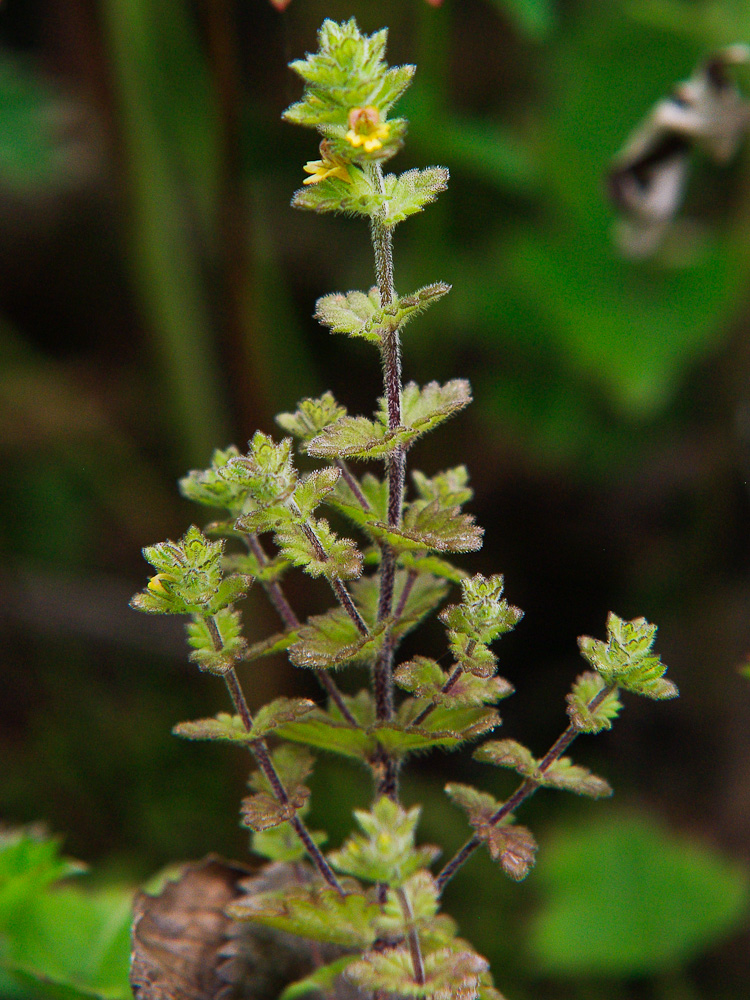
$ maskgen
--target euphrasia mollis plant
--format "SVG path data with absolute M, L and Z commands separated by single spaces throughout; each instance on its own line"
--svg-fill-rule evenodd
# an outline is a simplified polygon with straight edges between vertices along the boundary
M 449 171 L 437 167 L 386 175 L 383 168 L 403 144 L 407 123 L 390 112 L 411 81 L 414 66 L 389 68 L 384 61 L 386 30 L 363 36 L 353 20 L 339 25 L 327 19 L 319 34 L 319 51 L 291 65 L 306 85 L 301 99 L 284 113 L 285 120 L 320 132 L 319 158 L 304 165 L 308 176 L 291 203 L 297 208 L 361 216 L 369 222 L 378 284 L 373 289 L 325 296 L 317 302 L 317 318 L 334 333 L 365 339 L 379 352 L 384 393 L 373 416 L 351 415 L 328 393 L 276 418 L 287 437 L 279 441 L 258 430 L 244 454 L 234 447 L 214 453 L 210 469 L 191 472 L 180 484 L 185 497 L 225 512 L 203 532 L 193 525 L 179 542 L 168 541 L 143 550 L 156 572 L 132 604 L 145 612 L 186 615 L 191 661 L 225 680 L 235 713 L 179 724 L 175 733 L 188 739 L 228 741 L 248 749 L 257 766 L 241 811 L 256 853 L 275 862 L 309 861 L 314 876 L 290 889 L 252 895 L 230 907 L 231 916 L 341 947 L 334 965 L 315 974 L 315 983 L 331 985 L 339 974 L 367 993 L 419 998 L 496 998 L 486 961 L 458 936 L 454 921 L 440 913 L 441 891 L 460 866 L 483 844 L 510 878 L 522 880 L 534 862 L 537 846 L 531 831 L 513 822 L 519 805 L 542 786 L 594 797 L 610 795 L 609 785 L 563 755 L 577 735 L 609 729 L 621 708 L 620 690 L 660 699 L 677 695 L 653 646 L 656 629 L 643 619 L 624 621 L 610 614 L 606 641 L 578 640 L 589 669 L 577 678 L 567 698 L 568 728 L 541 759 L 513 739 L 487 740 L 473 753 L 477 760 L 517 771 L 521 783 L 505 803 L 469 785 L 449 784 L 445 790 L 473 830 L 463 847 L 434 874 L 437 848 L 416 844 L 420 808 L 404 809 L 399 800 L 399 773 L 412 752 L 457 748 L 493 731 L 501 724 L 495 705 L 513 690 L 497 673 L 493 643 L 517 624 L 523 613 L 503 597 L 503 576 L 470 576 L 448 557 L 480 548 L 483 532 L 462 508 L 472 497 L 466 468 L 459 466 L 430 475 L 414 470 L 406 487 L 406 458 L 420 437 L 470 404 L 470 385 L 462 379 L 422 386 L 402 383 L 400 336 L 405 324 L 447 293 L 450 286 L 438 282 L 401 297 L 395 292 L 392 253 L 393 229 L 445 191 Z M 305 784 L 318 749 L 358 760 L 372 772 L 374 790 L 371 811 L 355 811 L 356 828 L 339 850 L 324 854 L 325 836 L 306 827 L 309 791 Z M 285 650 L 293 665 L 314 671 L 324 699 L 279 698 L 251 714 L 237 673 L 255 660 Z M 438 613 L 446 633 L 447 667 L 422 655 L 401 663 L 397 655 L 401 639 L 444 602 L 453 587 L 454 601 Z M 282 578 L 294 566 L 326 582 L 336 601 L 328 612 L 300 620 L 283 593 Z M 237 603 L 254 581 L 263 588 L 280 618 L 280 632 L 251 645 L 245 638 Z M 369 667 L 369 684 L 352 697 L 339 691 L 336 674 L 355 664 Z M 335 534 L 320 509 L 329 508 L 352 523 L 360 542 Z M 304 475 L 295 466 L 295 449 L 321 466 Z M 366 463 L 374 471 L 355 472 L 350 463 Z

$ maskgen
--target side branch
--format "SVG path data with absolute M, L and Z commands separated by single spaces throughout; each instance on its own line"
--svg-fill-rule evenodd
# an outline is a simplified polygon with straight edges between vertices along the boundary
M 541 786 L 539 782 L 531 778 L 525 778 L 513 794 L 490 818 L 489 825 L 495 826 L 512 813 Z M 437 875 L 436 880 L 440 892 L 465 862 L 484 841 L 476 834 L 471 837 Z M 562 756 L 581 731 L 571 724 L 555 742 L 540 763 L 538 771 L 543 775 L 553 763 Z M 616 689 L 616 685 L 606 685 L 588 704 L 588 709 L 593 712 Z

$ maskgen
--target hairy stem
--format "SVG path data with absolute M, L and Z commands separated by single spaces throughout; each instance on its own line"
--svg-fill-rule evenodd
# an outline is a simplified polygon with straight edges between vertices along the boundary
M 398 327 L 387 326 L 382 330 L 381 355 L 389 429 L 395 429 L 401 425 L 401 351 Z M 379 218 L 372 218 L 371 223 L 371 235 L 381 307 L 392 304 L 395 297 L 393 271 L 392 230 Z M 394 708 L 393 671 L 394 643 L 390 635 L 385 639 L 373 670 L 373 688 L 376 716 L 380 721 L 392 718 Z M 399 447 L 394 450 L 387 463 L 388 499 L 387 519 L 389 526 L 398 527 L 401 522 L 405 469 L 405 450 Z M 389 618 L 392 612 L 396 565 L 395 552 L 389 544 L 381 546 L 380 588 L 378 607 L 378 622 Z M 397 777 L 398 773 L 397 763 L 383 750 L 379 762 L 376 795 L 386 794 L 395 799 L 398 793 Z M 380 164 L 373 166 L 372 177 L 380 191 L 384 193 L 384 181 Z
M 414 917 L 409 899 L 403 888 L 399 887 L 395 891 L 403 914 L 407 932 L 407 937 L 413 969 L 415 982 L 419 985 L 425 985 L 425 977 L 424 966 L 418 933 L 414 925 Z
M 455 668 L 441 688 L 441 694 L 447 694 L 463 674 L 463 668 L 459 663 Z M 435 709 L 438 705 L 438 701 L 434 700 L 429 704 L 413 719 L 409 725 L 411 727 L 419 726 Z
M 523 780 L 511 797 L 493 814 L 489 821 L 490 825 L 495 826 L 512 813 L 540 787 L 540 783 L 533 779 L 528 778 Z M 474 835 L 467 841 L 437 875 L 436 882 L 440 892 L 465 862 L 483 842 L 478 836 Z M 571 724 L 555 742 L 540 763 L 538 770 L 543 774 L 565 751 L 582 731 Z M 616 685 L 606 685 L 588 704 L 588 709 L 592 712 L 616 689 Z
M 289 604 L 283 591 L 278 581 L 262 581 L 261 584 L 271 603 L 287 629 L 297 629 L 301 623 Z M 341 693 L 328 673 L 320 669 L 314 669 L 314 675 L 348 724 L 355 727 L 359 725 L 344 701 Z M 268 558 L 257 536 L 254 534 L 247 536 L 247 544 L 260 566 L 267 565 Z
M 359 504 L 366 511 L 370 512 L 372 509 L 369 502 L 362 491 L 357 480 L 344 460 L 340 458 L 335 458 L 335 466 L 341 471 L 342 477 Z
M 276 799 L 289 815 L 289 821 L 305 847 L 311 859 L 325 881 L 341 895 L 345 895 L 343 888 L 299 817 L 273 764 L 265 739 L 261 738 L 252 742 L 248 749 L 267 779 Z M 235 709 L 246 731 L 251 732 L 253 724 L 253 718 L 233 666 L 223 676 Z M 221 652 L 223 645 L 215 619 L 211 616 L 206 616 L 205 620 L 216 651 Z

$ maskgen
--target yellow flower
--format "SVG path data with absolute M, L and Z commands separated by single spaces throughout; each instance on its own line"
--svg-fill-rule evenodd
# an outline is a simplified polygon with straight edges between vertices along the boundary
M 362 146 L 365 152 L 370 153 L 382 148 L 383 142 L 389 135 L 390 127 L 387 123 L 381 122 L 379 112 L 373 105 L 365 108 L 353 108 L 349 111 L 348 118 L 349 131 L 345 135 L 346 140 L 354 147 Z
M 303 166 L 303 170 L 311 176 L 302 181 L 305 185 L 318 183 L 330 177 L 334 177 L 351 184 L 352 180 L 348 172 L 346 161 L 331 152 L 330 144 L 324 139 L 320 145 L 321 160 L 310 161 Z

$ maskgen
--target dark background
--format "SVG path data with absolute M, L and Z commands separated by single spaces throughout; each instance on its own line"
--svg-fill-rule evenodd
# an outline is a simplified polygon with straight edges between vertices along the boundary
M 750 567 L 748 557 L 750 186 L 747 151 L 722 170 L 697 158 L 681 225 L 655 260 L 625 261 L 615 249 L 603 178 L 613 155 L 656 100 L 719 45 L 750 39 L 750 15 L 741 3 L 509 0 L 338 2 L 294 0 L 283 14 L 264 1 L 6 0 L 0 8 L 0 309 L 1 601 L 0 812 L 9 823 L 43 820 L 105 878 L 142 879 L 166 863 L 215 851 L 243 859 L 248 840 L 235 821 L 247 765 L 227 749 L 180 743 L 169 734 L 175 722 L 226 708 L 220 685 L 186 666 L 181 623 L 138 616 L 126 603 L 147 577 L 140 547 L 181 533 L 204 514 L 181 501 L 174 481 L 188 469 L 207 465 L 212 447 L 244 443 L 257 427 L 272 432 L 274 414 L 328 388 L 353 412 L 369 412 L 380 390 L 377 360 L 367 345 L 330 337 L 312 319 L 316 296 L 373 283 L 366 226 L 358 221 L 294 213 L 288 206 L 305 161 L 316 157 L 316 136 L 279 120 L 301 89 L 286 63 L 312 49 L 321 19 L 354 16 L 366 32 L 390 26 L 389 61 L 417 63 L 416 82 L 398 109 L 411 121 L 407 144 L 392 169 L 440 163 L 452 171 L 448 193 L 396 232 L 396 285 L 402 293 L 438 279 L 453 283 L 454 293 L 405 331 L 405 377 L 419 382 L 469 377 L 475 406 L 415 449 L 409 460 L 428 472 L 465 462 L 477 494 L 471 508 L 487 531 L 482 552 L 461 562 L 474 571 L 505 573 L 507 597 L 527 613 L 516 632 L 500 643 L 501 669 L 518 691 L 503 707 L 504 734 L 526 741 L 540 756 L 564 726 L 563 697 L 580 666 L 575 637 L 603 634 L 607 611 L 659 623 L 659 650 L 682 694 L 678 703 L 628 702 L 612 733 L 577 744 L 575 757 L 609 778 L 617 797 L 603 806 L 540 794 L 523 812 L 544 850 L 573 825 L 649 816 L 670 836 L 687 836 L 732 865 L 737 886 L 750 857 L 750 685 L 737 672 L 750 650 Z M 492 959 L 498 985 L 512 997 L 745 997 L 750 991 L 743 903 L 702 938 L 660 962 L 568 973 L 533 950 L 534 915 L 551 900 L 541 871 L 518 888 L 475 858 L 447 899 L 466 932 Z M 407 800 L 426 802 L 424 837 L 458 845 L 466 831 L 439 791 L 445 780 L 474 780 L 499 794 L 510 786 L 457 756 L 419 759 L 403 789 Z M 327 825 L 336 844 L 348 830 L 345 789 L 362 805 L 370 795 L 365 774 L 324 759 L 314 789 L 313 827 Z M 314 691 L 310 679 L 282 662 L 247 668 L 246 687 L 253 707 L 281 693 Z M 277 627 L 258 591 L 242 609 L 252 641 Z M 288 593 L 299 614 L 326 606 L 325 591 L 290 578 Z M 440 653 L 441 630 L 429 627 L 404 650 Z M 736 78 L 750 93 L 750 70 Z

